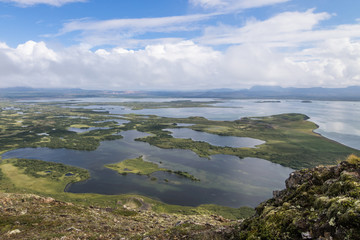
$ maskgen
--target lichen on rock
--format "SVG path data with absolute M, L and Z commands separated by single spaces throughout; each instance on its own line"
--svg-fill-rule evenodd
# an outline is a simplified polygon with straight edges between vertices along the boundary
M 240 239 L 360 239 L 360 158 L 351 154 L 347 160 L 342 162 L 335 166 L 321 166 L 310 169 L 305 169 L 293 172 L 286 181 L 286 189 L 281 191 L 274 192 L 274 198 L 260 204 L 256 209 L 256 215 L 244 221 L 232 234 Z

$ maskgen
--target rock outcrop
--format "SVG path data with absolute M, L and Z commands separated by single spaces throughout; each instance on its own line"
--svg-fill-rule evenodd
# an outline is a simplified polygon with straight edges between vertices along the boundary
M 236 238 L 241 239 L 354 239 L 360 239 L 360 158 L 352 155 L 346 160 L 335 166 L 321 166 L 311 169 L 305 169 L 293 172 L 286 181 L 286 189 L 281 191 L 275 191 L 273 198 L 259 205 L 256 209 L 256 215 L 253 217 L 244 221 L 233 233 Z

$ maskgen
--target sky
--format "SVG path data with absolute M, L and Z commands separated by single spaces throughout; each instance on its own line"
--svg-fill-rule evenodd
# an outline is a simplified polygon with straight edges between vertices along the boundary
M 256 86 L 311 87 L 341 88 L 351 86 L 360 86 L 360 1 L 355 0 L 156 0 L 0 0 L 0 88 L 21 86 L 39 88 L 76 88 L 106 90 L 195 90 L 224 88 L 241 89 Z

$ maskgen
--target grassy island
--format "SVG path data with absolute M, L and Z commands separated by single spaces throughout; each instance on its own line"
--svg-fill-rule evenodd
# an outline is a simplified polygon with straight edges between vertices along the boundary
M 144 162 L 143 156 L 140 156 L 140 157 L 132 159 L 127 159 L 121 162 L 114 164 L 109 164 L 104 166 L 108 168 L 116 171 L 120 174 L 121 174 L 125 175 L 129 173 L 136 174 L 145 175 L 149 175 L 155 172 L 162 171 L 172 173 L 189 179 L 193 181 L 201 181 L 192 175 L 186 172 L 180 171 L 175 171 L 163 168 L 161 168 L 156 164 L 151 162 L 145 161 Z
M 140 157 L 132 159 L 127 159 L 121 162 L 114 164 L 109 164 L 104 166 L 108 168 L 116 171 L 121 174 L 134 173 L 132 174 L 148 175 L 155 172 L 160 171 L 167 171 L 167 169 L 161 168 L 156 164 L 151 162 L 145 161 L 143 160 L 143 156 L 140 156 Z

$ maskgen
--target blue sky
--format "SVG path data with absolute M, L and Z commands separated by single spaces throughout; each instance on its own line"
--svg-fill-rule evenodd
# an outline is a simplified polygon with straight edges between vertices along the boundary
M 247 88 L 256 85 L 277 85 L 285 87 L 345 87 L 360 84 L 360 1 L 350 0 L 336 1 L 330 0 L 71 0 L 0 0 L 0 70 L 2 74 L 0 87 L 24 86 L 39 87 L 78 87 L 88 89 L 144 90 L 177 89 Z

